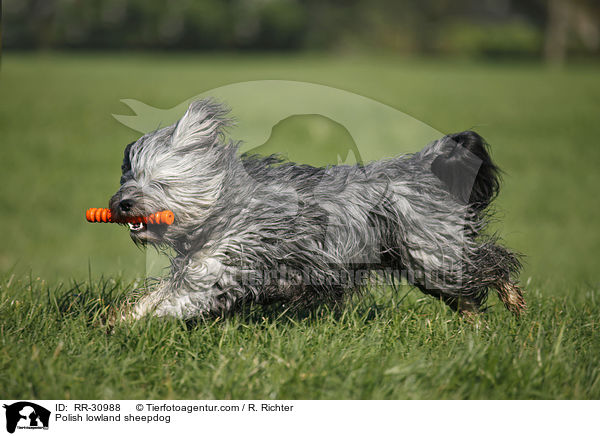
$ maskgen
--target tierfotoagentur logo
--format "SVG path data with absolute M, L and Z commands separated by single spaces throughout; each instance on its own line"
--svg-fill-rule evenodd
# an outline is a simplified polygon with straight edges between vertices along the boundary
M 43 407 L 31 402 L 22 401 L 8 405 L 4 405 L 6 418 L 6 430 L 10 433 L 14 433 L 16 429 L 22 430 L 48 429 L 50 416 L 51 412 Z

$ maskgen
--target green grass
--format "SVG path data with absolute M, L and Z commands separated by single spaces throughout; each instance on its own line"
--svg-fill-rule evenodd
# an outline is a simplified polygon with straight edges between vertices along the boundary
M 0 193 L 0 221 L 4 227 L 0 253 L 0 398 L 246 398 L 600 398 L 600 340 L 595 332 L 600 318 L 600 247 L 598 185 L 600 87 L 597 80 L 600 64 L 573 65 L 563 70 L 549 70 L 538 64 L 495 64 L 377 57 L 166 55 L 4 54 L 0 76 L 0 137 L 3 145 L 0 166 L 5 181 Z M 529 312 L 520 320 L 513 319 L 493 297 L 481 326 L 467 324 L 436 301 L 405 288 L 398 294 L 378 289 L 372 298 L 354 301 L 338 314 L 322 309 L 299 317 L 254 309 L 224 320 L 191 325 L 173 321 L 146 320 L 109 330 L 100 321 L 104 312 L 134 286 L 131 281 L 143 276 L 150 258 L 132 246 L 125 231 L 117 226 L 85 224 L 82 212 L 89 206 L 104 206 L 117 187 L 123 146 L 138 135 L 115 121 L 110 114 L 128 112 L 118 99 L 132 98 L 166 109 L 209 89 L 231 83 L 260 79 L 281 79 L 313 82 L 345 89 L 389 104 L 446 133 L 474 127 L 491 143 L 495 160 L 507 172 L 497 205 L 500 219 L 495 226 L 508 245 L 527 255 L 522 280 L 526 283 Z M 271 140 L 293 148 L 313 139 L 324 142 L 347 139 L 340 127 L 319 119 L 300 117 L 280 123 Z M 393 142 L 386 153 L 394 155 Z
M 528 315 L 518 322 L 495 302 L 478 324 L 473 325 L 450 313 L 441 303 L 405 289 L 398 293 L 385 293 L 350 304 L 340 314 L 322 309 L 298 316 L 253 308 L 226 319 L 192 325 L 173 320 L 147 319 L 109 329 L 101 322 L 109 303 L 120 297 L 126 287 L 115 279 L 71 289 L 50 289 L 40 282 L 3 284 L 0 293 L 2 348 L 0 355 L 2 398 L 147 398 L 239 399 L 244 398 L 293 399 L 437 399 L 488 399 L 599 398 L 600 392 L 599 344 L 597 334 L 600 309 L 598 292 L 584 291 L 580 304 L 569 299 L 543 296 L 537 286 L 530 286 Z

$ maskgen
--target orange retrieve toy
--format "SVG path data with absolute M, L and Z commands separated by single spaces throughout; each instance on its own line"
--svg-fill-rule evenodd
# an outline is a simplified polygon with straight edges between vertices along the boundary
M 86 211 L 86 218 L 88 222 L 123 223 L 133 223 L 156 224 L 164 224 L 169 225 L 174 222 L 174 213 L 169 210 L 160 211 L 145 217 L 132 217 L 125 220 L 112 220 L 110 208 L 91 208 Z

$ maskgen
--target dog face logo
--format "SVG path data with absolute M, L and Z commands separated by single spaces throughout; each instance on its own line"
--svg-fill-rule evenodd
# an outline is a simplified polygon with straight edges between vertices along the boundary
M 17 428 L 22 429 L 48 429 L 50 416 L 50 411 L 43 407 L 31 402 L 20 401 L 9 405 L 2 405 L 6 410 L 6 428 L 9 433 L 14 433 Z

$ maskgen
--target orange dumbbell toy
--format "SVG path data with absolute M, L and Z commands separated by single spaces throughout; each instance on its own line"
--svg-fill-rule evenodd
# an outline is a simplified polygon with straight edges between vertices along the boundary
M 117 223 L 135 223 L 156 224 L 162 224 L 171 225 L 174 221 L 174 213 L 169 210 L 160 211 L 145 217 L 132 217 L 125 220 L 113 220 L 112 218 L 110 209 L 106 208 L 91 208 L 86 211 L 86 217 L 87 221 L 92 222 Z

